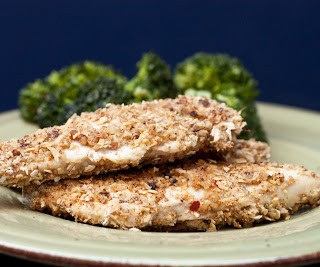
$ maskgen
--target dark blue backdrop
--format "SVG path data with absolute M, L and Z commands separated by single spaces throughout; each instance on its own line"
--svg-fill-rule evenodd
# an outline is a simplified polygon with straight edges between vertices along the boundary
M 233 1 L 229 0 L 219 1 L 138 1 L 32 1 L 0 0 L 0 62 L 1 92 L 0 111 L 16 108 L 19 89 L 26 83 L 45 76 L 53 69 L 57 69 L 76 61 L 87 59 L 96 60 L 113 65 L 129 77 L 135 72 L 135 64 L 144 51 L 152 50 L 158 53 L 173 67 L 177 62 L 198 51 L 215 52 L 225 52 L 240 59 L 260 83 L 261 94 L 259 100 L 291 105 L 320 111 L 320 84 L 319 80 L 320 66 L 320 14 L 320 1 L 277 1 L 273 0 L 263 1 Z

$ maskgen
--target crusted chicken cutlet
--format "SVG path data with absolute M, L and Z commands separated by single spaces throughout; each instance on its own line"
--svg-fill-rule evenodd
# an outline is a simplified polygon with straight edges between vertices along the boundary
M 0 184 L 9 187 L 22 187 L 32 183 L 39 184 L 48 180 L 58 180 L 62 178 L 76 178 L 82 175 L 93 175 L 148 164 L 160 164 L 185 158 L 199 152 L 225 152 L 232 149 L 236 138 L 245 124 L 239 112 L 217 101 L 205 98 L 188 96 L 180 96 L 174 99 L 164 99 L 126 105 L 119 105 L 111 104 L 94 112 L 85 112 L 80 115 L 73 115 L 64 125 L 51 127 L 37 130 L 34 134 L 27 135 L 20 139 L 14 139 L 0 143 Z
M 274 221 L 290 218 L 291 214 L 306 206 L 314 207 L 320 204 L 320 176 L 300 166 L 267 162 L 263 163 L 234 163 L 218 162 L 207 159 L 194 161 L 189 159 L 182 162 L 135 170 L 130 170 L 79 179 L 67 179 L 56 182 L 50 181 L 38 186 L 33 185 L 23 188 L 23 194 L 28 200 L 28 204 L 31 209 L 48 213 L 65 218 L 72 218 L 79 222 L 123 229 L 137 228 L 143 230 L 157 230 L 212 231 L 228 226 L 239 228 L 252 226 L 257 222 Z

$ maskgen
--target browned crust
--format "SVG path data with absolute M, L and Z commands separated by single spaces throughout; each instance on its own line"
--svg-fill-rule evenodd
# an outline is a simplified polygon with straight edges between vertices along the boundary
M 207 159 L 194 162 L 190 160 L 177 164 L 152 167 L 141 170 L 133 170 L 74 180 L 69 179 L 58 182 L 48 182 L 39 186 L 31 186 L 24 189 L 24 196 L 28 197 L 31 209 L 50 213 L 55 216 L 67 217 L 71 216 L 77 221 L 92 224 L 98 224 L 110 227 L 126 229 L 132 228 L 158 230 L 179 229 L 186 230 L 214 230 L 228 226 L 239 228 L 244 227 L 249 227 L 256 223 L 264 221 L 273 221 L 290 218 L 290 215 L 306 205 L 313 207 L 319 205 L 320 193 L 320 177 L 313 172 L 308 170 L 303 167 L 285 164 L 267 163 L 256 164 L 252 163 L 218 163 Z M 293 171 L 309 179 L 316 184 L 295 196 L 295 202 L 288 200 L 287 193 L 289 189 L 297 183 L 297 177 L 291 174 L 286 179 L 282 170 Z M 172 194 L 174 200 L 168 199 L 168 189 Z
M 180 96 L 175 99 L 164 99 L 128 105 L 111 105 L 93 112 L 71 117 L 65 125 L 40 129 L 33 134 L 27 135 L 20 139 L 0 143 L 0 184 L 7 186 L 14 186 L 21 187 L 32 183 L 39 184 L 48 180 L 67 178 L 76 178 L 83 174 L 88 175 L 97 174 L 147 164 L 158 164 L 185 158 L 198 152 L 219 151 L 226 151 L 232 148 L 234 139 L 241 131 L 244 124 L 240 113 L 228 107 L 224 104 L 204 98 L 185 96 Z M 96 151 L 104 150 L 115 151 L 125 146 L 134 149 L 138 148 L 146 152 L 141 157 L 133 158 L 117 162 L 104 158 L 97 159 L 89 157 L 83 160 L 70 161 L 65 158 L 64 151 L 70 148 L 71 144 L 76 141 L 80 144 Z M 158 148 L 172 141 L 176 141 L 179 145 L 176 151 L 165 153 Z
M 263 162 L 270 161 L 271 157 L 271 147 L 267 143 L 254 140 L 256 139 L 243 140 L 239 139 L 234 142 L 233 148 L 229 151 L 221 152 L 222 159 L 227 162 L 242 163 L 250 162 L 253 163 L 259 163 Z

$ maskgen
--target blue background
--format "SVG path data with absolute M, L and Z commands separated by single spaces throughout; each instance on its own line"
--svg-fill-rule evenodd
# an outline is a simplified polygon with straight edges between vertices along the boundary
M 143 52 L 151 50 L 159 54 L 174 68 L 176 63 L 198 51 L 217 53 L 224 52 L 240 59 L 258 81 L 261 92 L 259 100 L 301 107 L 320 111 L 320 50 L 320 1 L 250 1 L 246 0 L 240 1 L 179 1 L 175 0 L 147 1 L 32 1 L 0 0 L 0 64 L 1 92 L 0 111 L 17 108 L 17 101 L 20 88 L 29 82 L 45 76 L 53 69 L 58 69 L 74 62 L 87 59 L 94 60 L 113 65 L 129 77 L 135 73 L 135 65 Z

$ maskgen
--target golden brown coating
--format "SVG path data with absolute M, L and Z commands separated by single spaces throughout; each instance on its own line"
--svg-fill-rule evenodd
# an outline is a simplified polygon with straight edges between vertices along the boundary
M 235 140 L 233 148 L 229 151 L 221 152 L 221 159 L 226 162 L 243 163 L 249 162 L 254 163 L 258 163 L 268 161 L 270 161 L 271 157 L 271 147 L 266 142 L 256 141 L 255 139 L 243 140 L 239 139 Z
M 33 210 L 45 212 L 65 218 L 71 217 L 79 222 L 123 229 L 137 228 L 143 230 L 189 230 L 212 231 L 228 226 L 239 228 L 252 226 L 256 223 L 261 222 L 289 219 L 292 214 L 304 206 L 314 207 L 320 205 L 320 176 L 300 166 L 267 162 L 258 164 L 252 163 L 220 163 L 210 160 L 188 160 L 183 162 L 146 168 L 141 170 L 130 170 L 79 179 L 68 179 L 57 182 L 50 181 L 38 186 L 32 185 L 23 189 L 24 196 L 28 199 L 29 207 Z
M 22 187 L 31 183 L 38 184 L 48 180 L 58 180 L 62 178 L 76 178 L 82 175 L 90 175 L 108 172 L 148 164 L 159 164 L 184 158 L 199 152 L 220 152 L 232 149 L 233 142 L 245 124 L 239 112 L 228 107 L 224 104 L 206 98 L 187 96 L 180 96 L 174 99 L 164 99 L 128 105 L 111 105 L 93 112 L 84 112 L 80 116 L 74 115 L 64 125 L 51 127 L 37 130 L 34 134 L 27 135 L 20 139 L 15 139 L 0 143 L 0 185 L 12 187 Z

